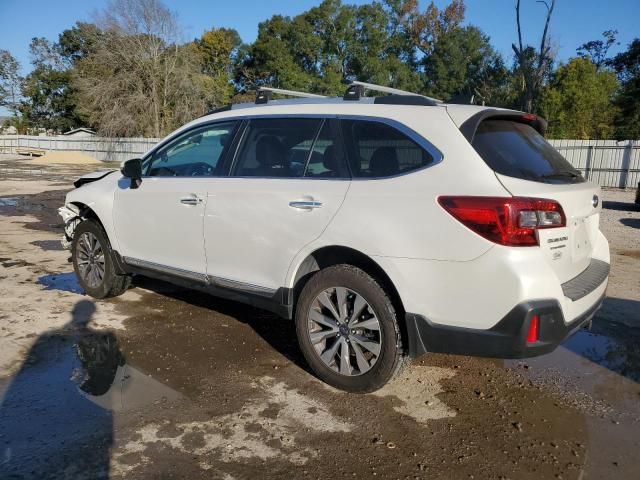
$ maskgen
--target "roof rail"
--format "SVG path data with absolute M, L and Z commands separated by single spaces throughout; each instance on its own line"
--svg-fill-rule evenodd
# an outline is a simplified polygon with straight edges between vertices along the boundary
M 392 95 L 411 96 L 422 97 L 435 103 L 442 103 L 442 100 L 437 99 L 416 93 L 394 88 L 358 81 L 352 81 L 346 91 L 344 97 L 345 100 L 357 100 L 364 94 L 365 90 L 378 91 L 376 92 L 388 93 Z
M 274 88 L 270 87 L 261 87 L 257 90 L 255 104 L 261 104 L 268 103 L 273 93 L 289 96 L 297 97 L 314 98 L 327 98 L 326 96 L 304 92 Z

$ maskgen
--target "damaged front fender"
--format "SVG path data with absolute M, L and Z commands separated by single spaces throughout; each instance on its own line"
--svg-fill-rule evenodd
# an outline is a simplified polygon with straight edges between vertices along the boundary
M 64 234 L 61 240 L 62 247 L 65 249 L 70 250 L 75 230 L 77 226 L 82 220 L 82 213 L 79 207 L 73 204 L 68 204 L 58 209 L 58 214 L 62 217 L 64 224 Z

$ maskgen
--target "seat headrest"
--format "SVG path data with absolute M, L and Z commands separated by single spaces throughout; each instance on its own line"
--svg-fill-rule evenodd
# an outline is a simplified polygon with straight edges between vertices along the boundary
M 268 135 L 260 138 L 256 144 L 256 159 L 260 166 L 269 167 L 279 165 L 284 165 L 286 152 L 284 147 L 278 138 L 272 135 Z
M 336 156 L 336 150 L 334 145 L 328 145 L 325 149 L 323 156 L 323 166 L 328 170 L 334 172 L 338 172 L 338 162 Z
M 397 156 L 396 149 L 392 147 L 380 147 L 376 149 L 371 157 L 369 164 L 369 169 L 373 177 L 380 177 L 392 175 L 398 172 L 399 168 L 399 164 Z

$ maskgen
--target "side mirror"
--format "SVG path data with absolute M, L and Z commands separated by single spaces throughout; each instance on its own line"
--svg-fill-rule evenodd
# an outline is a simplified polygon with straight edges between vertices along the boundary
M 142 159 L 138 158 L 134 158 L 123 162 L 121 165 L 121 172 L 124 177 L 131 179 L 131 183 L 130 188 L 134 189 L 138 187 L 141 181 L 142 175 Z

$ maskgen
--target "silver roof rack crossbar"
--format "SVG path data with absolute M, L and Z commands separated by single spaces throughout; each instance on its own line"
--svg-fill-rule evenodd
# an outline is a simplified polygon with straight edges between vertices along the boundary
M 270 87 L 260 87 L 257 92 L 256 97 L 256 104 L 268 103 L 273 93 L 283 95 L 296 97 L 313 98 L 327 98 L 326 96 L 304 92 L 274 88 Z
M 396 95 L 402 95 L 422 97 L 427 99 L 436 103 L 442 103 L 442 100 L 437 99 L 416 93 L 399 89 L 358 81 L 352 81 L 349 86 L 345 95 L 345 99 L 359 99 L 360 96 L 363 95 L 365 90 L 369 90 Z

